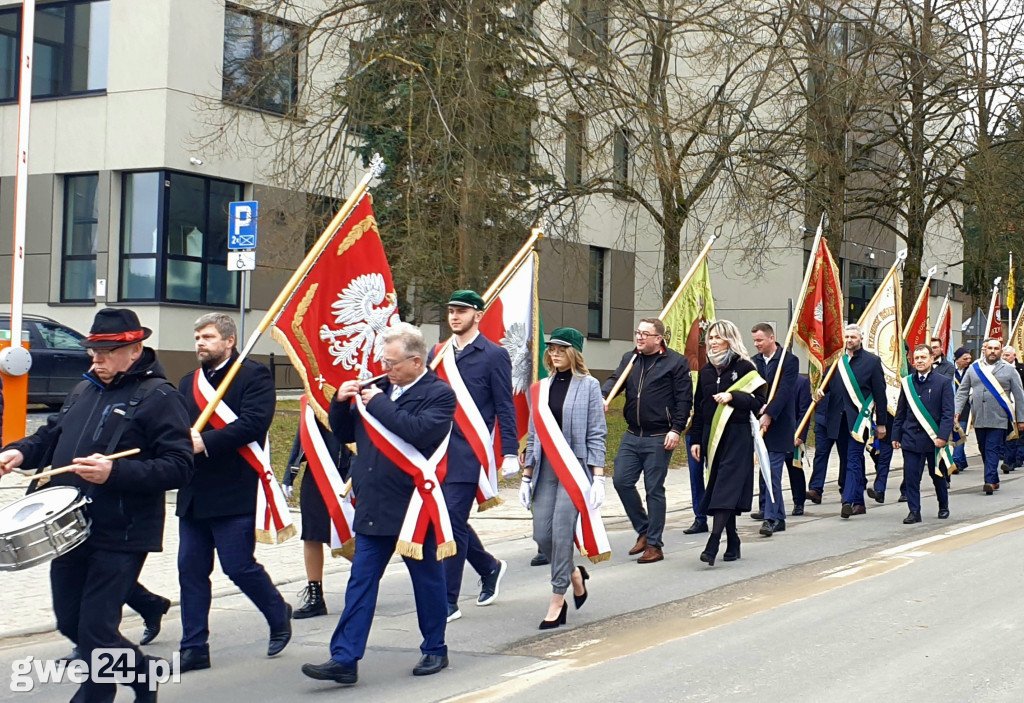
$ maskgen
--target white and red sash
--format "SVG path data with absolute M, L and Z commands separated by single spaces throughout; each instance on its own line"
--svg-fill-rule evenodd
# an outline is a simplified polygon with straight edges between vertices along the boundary
M 360 396 L 356 395 L 354 400 L 370 440 L 381 453 L 401 470 L 412 477 L 416 488 L 411 496 L 395 550 L 401 555 L 419 560 L 423 559 L 423 545 L 428 529 L 433 528 L 436 539 L 436 560 L 456 555 L 456 546 L 448 512 L 438 476 L 439 466 L 442 471 L 451 431 L 428 459 L 412 445 L 388 429 L 368 412 Z
M 325 443 L 317 425 L 314 411 L 305 394 L 300 401 L 300 417 L 299 424 L 300 440 L 307 462 L 307 470 L 311 471 L 318 490 L 323 500 L 330 518 L 331 526 L 331 543 L 332 555 L 351 559 L 354 553 L 354 518 L 355 512 L 353 491 L 346 491 L 346 486 L 337 469 L 334 458 Z
M 258 475 L 260 489 L 257 493 L 256 518 L 256 540 L 263 543 L 282 543 L 296 534 L 285 495 L 271 467 L 268 442 L 261 446 L 253 441 L 236 450 Z M 201 368 L 194 372 L 193 397 L 200 410 L 204 411 L 216 392 Z M 216 429 L 222 429 L 237 419 L 237 414 L 223 401 L 218 404 L 208 423 Z
M 582 556 L 589 558 L 594 563 L 610 559 L 611 548 L 599 510 L 591 510 L 587 499 L 592 482 L 572 450 L 548 405 L 551 378 L 533 383 L 530 390 L 531 409 L 534 425 L 542 450 L 579 513 L 575 530 L 575 542 Z
M 479 512 L 502 503 L 498 491 L 498 469 L 495 457 L 500 454 L 495 448 L 497 424 L 494 433 L 488 431 L 484 419 L 476 405 L 458 369 L 453 344 L 447 344 L 440 350 L 441 360 L 436 369 L 437 374 L 451 386 L 456 396 L 456 409 L 454 421 L 466 439 L 480 465 L 476 497 Z M 440 469 L 438 473 L 441 481 L 446 477 Z

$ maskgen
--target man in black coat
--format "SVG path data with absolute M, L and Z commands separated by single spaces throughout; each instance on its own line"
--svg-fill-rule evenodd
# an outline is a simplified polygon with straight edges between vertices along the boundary
M 182 627 L 180 671 L 209 668 L 209 613 L 212 597 L 210 579 L 215 551 L 225 574 L 245 593 L 266 618 L 270 631 L 268 656 L 277 655 L 291 637 L 291 607 L 287 605 L 264 569 L 255 559 L 256 506 L 260 475 L 239 451 L 251 442 L 263 446 L 275 413 L 276 393 L 268 367 L 246 358 L 222 401 L 238 418 L 218 430 L 210 423 L 201 432 L 191 431 L 196 470 L 191 482 L 179 492 L 176 513 L 179 518 L 180 540 L 178 558 Z M 210 313 L 199 318 L 194 325 L 196 354 L 201 366 L 181 379 L 179 390 L 185 400 L 191 422 L 195 422 L 202 412 L 196 374 L 202 374 L 213 389 L 218 388 L 238 355 L 235 350 L 236 328 L 232 318 L 222 313 Z
M 147 553 L 161 550 L 165 515 L 165 492 L 186 484 L 193 466 L 186 411 L 181 398 L 168 381 L 154 351 L 142 344 L 152 331 L 141 326 L 135 313 L 127 309 L 101 309 L 96 315 L 88 338 L 83 342 L 94 362 L 91 368 L 63 405 L 34 435 L 8 445 L 0 455 L 0 476 L 16 468 L 74 465 L 73 471 L 52 477 L 49 486 L 74 486 L 92 501 L 84 508 L 92 522 L 90 536 L 78 547 L 51 561 L 50 579 L 58 630 L 78 645 L 80 656 L 89 663 L 95 648 L 133 648 L 136 675 L 147 673 L 147 662 L 141 651 L 119 633 L 123 605 L 136 584 Z M 77 701 L 113 701 L 117 684 L 85 681 L 73 699 Z M 156 700 L 155 682 L 133 684 L 137 701 Z M 102 457 L 133 448 L 142 450 L 136 455 L 111 461 Z
M 941 339 L 934 337 L 930 339 L 930 346 L 933 356 L 934 361 L 933 368 L 934 372 L 951 380 L 953 379 L 956 368 L 952 361 L 945 357 Z
M 811 422 L 805 423 L 800 437 L 794 437 L 794 449 L 786 455 L 786 464 L 789 477 L 794 504 L 791 514 L 795 516 L 803 515 L 807 492 L 807 478 L 802 466 L 803 458 L 800 467 L 795 466 L 794 455 L 798 449 L 803 456 Z M 808 377 L 798 374 L 795 393 L 796 399 L 796 423 L 799 425 L 810 406 L 812 401 L 811 386 Z
M 782 487 L 782 472 L 788 455 L 792 454 L 796 423 L 796 393 L 799 374 L 799 363 L 795 356 L 777 344 L 773 327 L 767 323 L 757 323 L 751 330 L 754 345 L 759 353 L 752 358 L 759 374 L 765 379 L 769 394 L 776 376 L 781 373 L 773 398 L 761 409 L 760 422 L 766 448 L 769 454 L 773 501 L 769 501 L 767 488 L 762 474 L 759 483 L 759 511 L 751 514 L 751 518 L 764 520 L 759 533 L 766 537 L 785 530 L 786 511 Z
M 633 366 L 623 385 L 626 395 L 623 414 L 627 427 L 615 459 L 614 485 L 638 538 L 629 555 L 639 555 L 638 564 L 656 563 L 663 559 L 663 536 L 667 505 L 664 485 L 672 455 L 689 421 L 693 400 L 692 382 L 688 360 L 677 352 L 666 347 L 664 342 L 665 326 L 659 318 L 644 318 L 635 333 L 636 348 L 623 356 L 617 369 L 605 383 L 602 389 L 607 401 L 611 400 L 608 394 L 632 359 Z M 644 478 L 647 506 L 646 511 L 636 487 L 642 474 Z M 696 522 L 687 530 L 688 534 L 707 530 L 706 517 L 702 527 Z
M 848 435 L 847 469 L 843 489 L 843 503 L 841 515 L 844 519 L 866 513 L 864 498 L 866 483 L 864 464 L 865 439 L 870 431 L 871 413 L 869 408 L 863 405 L 872 405 L 875 419 L 875 432 L 879 441 L 887 439 L 887 425 L 889 418 L 886 396 L 886 386 L 881 361 L 878 356 L 862 349 L 863 333 L 857 325 L 846 325 L 844 336 L 846 348 L 845 359 L 851 372 L 850 387 L 843 379 L 844 368 L 837 369 L 829 383 L 829 388 L 840 397 L 842 402 L 829 409 L 838 416 L 841 433 Z M 845 362 L 841 356 L 840 365 Z
M 322 664 L 303 664 L 302 672 L 311 678 L 346 684 L 358 682 L 357 663 L 363 657 L 377 601 L 379 583 L 398 543 L 398 539 L 417 481 L 391 460 L 370 436 L 353 398 L 359 395 L 367 414 L 376 419 L 386 430 L 411 445 L 428 460 L 451 432 L 456 403 L 454 391 L 426 366 L 427 349 L 421 333 L 408 323 L 399 323 L 385 330 L 382 356 L 388 379 L 367 386 L 352 380 L 341 385 L 331 405 L 329 417 L 331 429 L 342 443 L 356 442 L 357 450 L 350 470 L 355 498 L 355 552 L 345 597 L 345 607 L 330 643 L 331 658 Z M 412 581 L 422 642 L 420 662 L 413 668 L 413 675 L 435 674 L 448 665 L 445 635 L 447 608 L 444 571 L 436 556 L 437 545 L 433 530 L 428 528 L 422 547 L 422 559 L 403 557 Z
M 908 396 L 906 388 L 902 390 L 893 427 L 892 442 L 894 449 L 902 449 L 904 460 L 905 487 L 909 512 L 903 524 L 922 522 L 920 485 L 924 465 L 927 464 L 935 489 L 939 507 L 938 519 L 949 518 L 948 499 L 948 485 L 945 477 L 936 472 L 936 451 L 945 447 L 952 433 L 954 413 L 954 396 L 950 380 L 933 369 L 931 349 L 925 345 L 920 345 L 912 352 L 915 371 L 904 383 L 912 383 L 921 406 L 916 411 L 911 406 L 916 400 Z M 928 426 L 923 425 L 917 413 L 921 413 Z
M 953 382 L 954 398 L 959 387 L 964 380 L 973 358 L 971 352 L 962 346 L 956 350 L 953 357 L 954 369 Z M 966 441 L 953 449 L 953 455 L 955 466 L 950 473 L 954 474 L 966 471 L 968 465 L 965 448 Z M 958 423 L 962 435 L 966 437 L 968 422 L 971 412 L 971 406 L 969 400 L 963 407 Z

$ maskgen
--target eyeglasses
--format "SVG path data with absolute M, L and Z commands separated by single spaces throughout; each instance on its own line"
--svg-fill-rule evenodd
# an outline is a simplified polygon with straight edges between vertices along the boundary
M 411 359 L 415 357 L 415 355 L 411 356 L 408 356 L 401 359 L 392 361 L 393 360 L 383 359 L 382 362 L 382 366 L 386 369 L 392 369 L 399 365 L 405 361 Z
M 91 348 L 87 350 L 87 353 L 90 358 L 110 358 L 119 350 L 125 347 L 113 347 L 115 348 L 101 349 L 95 349 Z
M 648 332 L 640 330 L 636 330 L 634 333 L 636 337 L 643 339 L 647 339 L 653 336 L 661 336 L 655 332 Z

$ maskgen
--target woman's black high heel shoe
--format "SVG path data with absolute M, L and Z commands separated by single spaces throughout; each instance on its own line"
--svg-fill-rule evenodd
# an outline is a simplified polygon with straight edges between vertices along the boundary
M 715 562 L 719 548 L 720 541 L 720 537 L 716 538 L 713 534 L 709 539 L 705 549 L 700 555 L 700 561 L 708 564 L 708 566 L 713 566 Z
M 544 630 L 553 629 L 565 624 L 566 624 L 567 608 L 567 603 L 564 602 L 559 615 L 556 620 L 542 620 L 539 626 L 539 630 Z
M 581 579 L 583 583 L 584 591 L 583 595 L 578 596 L 574 594 L 574 599 L 575 607 L 578 611 L 586 601 L 588 597 L 588 592 L 586 586 L 586 582 L 589 578 L 589 575 L 583 566 L 577 566 L 578 570 L 580 571 Z
M 734 538 L 730 536 L 727 540 L 727 547 L 722 559 L 727 562 L 735 561 L 741 559 L 741 543 L 738 535 Z

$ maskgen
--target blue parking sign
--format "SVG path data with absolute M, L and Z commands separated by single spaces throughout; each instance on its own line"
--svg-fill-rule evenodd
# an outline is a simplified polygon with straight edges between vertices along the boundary
M 239 201 L 229 203 L 229 227 L 228 250 L 235 250 L 256 249 L 257 242 L 258 201 Z

